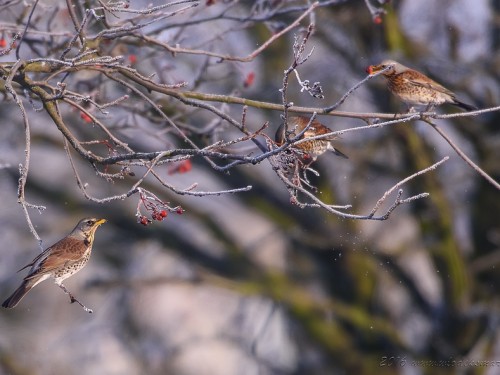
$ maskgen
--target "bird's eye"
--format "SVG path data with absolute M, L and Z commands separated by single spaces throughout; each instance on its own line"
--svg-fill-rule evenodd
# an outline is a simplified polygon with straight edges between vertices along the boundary
M 87 219 L 86 224 L 90 226 L 93 225 L 94 221 L 93 223 L 93 220 L 88 220 Z

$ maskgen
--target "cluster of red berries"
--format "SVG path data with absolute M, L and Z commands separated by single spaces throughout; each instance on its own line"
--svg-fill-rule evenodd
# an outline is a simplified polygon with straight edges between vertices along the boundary
M 163 210 L 159 211 L 153 211 L 152 215 L 152 219 L 157 221 L 161 221 L 165 218 L 167 217 L 168 213 L 166 210 Z
M 153 220 L 160 221 L 167 217 L 168 213 L 165 209 L 160 211 L 154 210 L 151 215 L 152 220 L 147 217 L 143 215 L 138 216 L 138 223 L 142 224 L 142 225 L 146 226 L 152 223 Z
M 168 215 L 168 211 L 166 210 L 160 210 L 153 209 L 153 211 L 151 215 L 151 219 L 150 219 L 144 215 L 139 215 L 137 220 L 139 224 L 146 226 L 152 223 L 154 219 L 156 221 L 161 221 L 167 217 Z M 184 209 L 181 206 L 177 207 L 175 212 L 180 215 L 184 213 Z

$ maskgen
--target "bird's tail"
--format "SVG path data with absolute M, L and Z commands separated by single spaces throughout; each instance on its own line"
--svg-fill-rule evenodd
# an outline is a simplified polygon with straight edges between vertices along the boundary
M 342 157 L 346 159 L 348 159 L 348 156 L 343 153 L 336 148 L 333 147 L 333 146 L 329 149 L 336 155 Z
M 453 98 L 453 100 L 452 104 L 457 106 L 465 110 L 470 111 L 474 111 L 479 109 L 476 106 L 465 103 L 455 98 Z
M 12 308 L 16 307 L 21 300 L 36 284 L 32 279 L 28 279 L 23 281 L 20 287 L 15 290 L 12 295 L 8 298 L 2 303 L 2 307 L 7 308 Z

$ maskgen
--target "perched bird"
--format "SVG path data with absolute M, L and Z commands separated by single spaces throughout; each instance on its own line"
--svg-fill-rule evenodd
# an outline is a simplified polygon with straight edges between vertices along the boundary
M 467 110 L 477 110 L 477 107 L 463 102 L 457 99 L 455 94 L 423 74 L 415 70 L 409 68 L 393 60 L 384 60 L 381 64 L 369 66 L 366 70 L 368 74 L 373 74 L 387 68 L 382 74 L 387 78 L 389 90 L 400 99 L 411 107 L 414 105 L 425 105 L 429 108 L 446 103 L 452 104 Z
M 53 276 L 56 284 L 60 287 L 70 296 L 71 302 L 78 302 L 87 312 L 92 312 L 75 299 L 71 293 L 66 289 L 62 283 L 65 279 L 76 273 L 85 266 L 90 257 L 96 229 L 102 224 L 106 222 L 106 219 L 84 218 L 77 225 L 71 233 L 50 247 L 45 250 L 39 255 L 29 264 L 19 270 L 18 272 L 28 267 L 31 267 L 29 273 L 24 279 L 20 287 L 14 291 L 12 295 L 3 302 L 2 307 L 9 308 L 14 308 L 27 293 L 34 287 L 41 282 Z
M 337 139 L 337 136 L 332 136 L 324 138 L 306 141 L 293 145 L 292 147 L 300 152 L 302 161 L 306 166 L 317 160 L 317 157 L 329 150 L 330 151 L 337 155 L 347 159 L 348 157 L 337 149 L 332 146 L 331 141 Z M 288 130 L 290 133 L 287 138 L 293 138 L 303 130 L 309 124 L 309 118 L 300 116 L 288 118 Z M 300 138 L 300 140 L 333 132 L 332 130 L 322 124 L 318 121 L 314 120 L 311 125 Z M 279 126 L 275 135 L 275 141 L 280 147 L 286 140 L 285 131 L 287 130 L 284 123 Z

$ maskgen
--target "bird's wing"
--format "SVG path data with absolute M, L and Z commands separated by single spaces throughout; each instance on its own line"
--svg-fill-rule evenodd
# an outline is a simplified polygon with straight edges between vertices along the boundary
M 70 237 L 65 237 L 54 245 L 48 248 L 33 261 L 31 265 L 36 265 L 40 258 L 39 267 L 35 268 L 25 279 L 29 279 L 41 273 L 49 273 L 56 269 L 61 267 L 68 263 L 74 262 L 80 259 L 87 248 L 87 245 L 81 240 Z
M 31 267 L 35 265 L 39 264 L 49 255 L 51 247 L 50 249 L 50 247 L 46 249 L 36 257 L 34 258 L 32 262 L 26 265 L 17 271 L 18 273 L 26 268 Z
M 332 130 L 325 126 L 316 124 L 313 123 L 309 129 L 305 132 L 303 137 L 306 138 L 322 135 L 333 132 L 332 131 Z M 323 138 L 326 141 L 334 140 L 338 138 L 338 136 L 333 135 Z
M 454 97 L 454 93 L 449 90 L 443 86 L 421 73 L 416 71 L 412 71 L 411 74 L 407 74 L 404 79 L 408 82 L 416 86 L 423 87 L 437 91 Z

